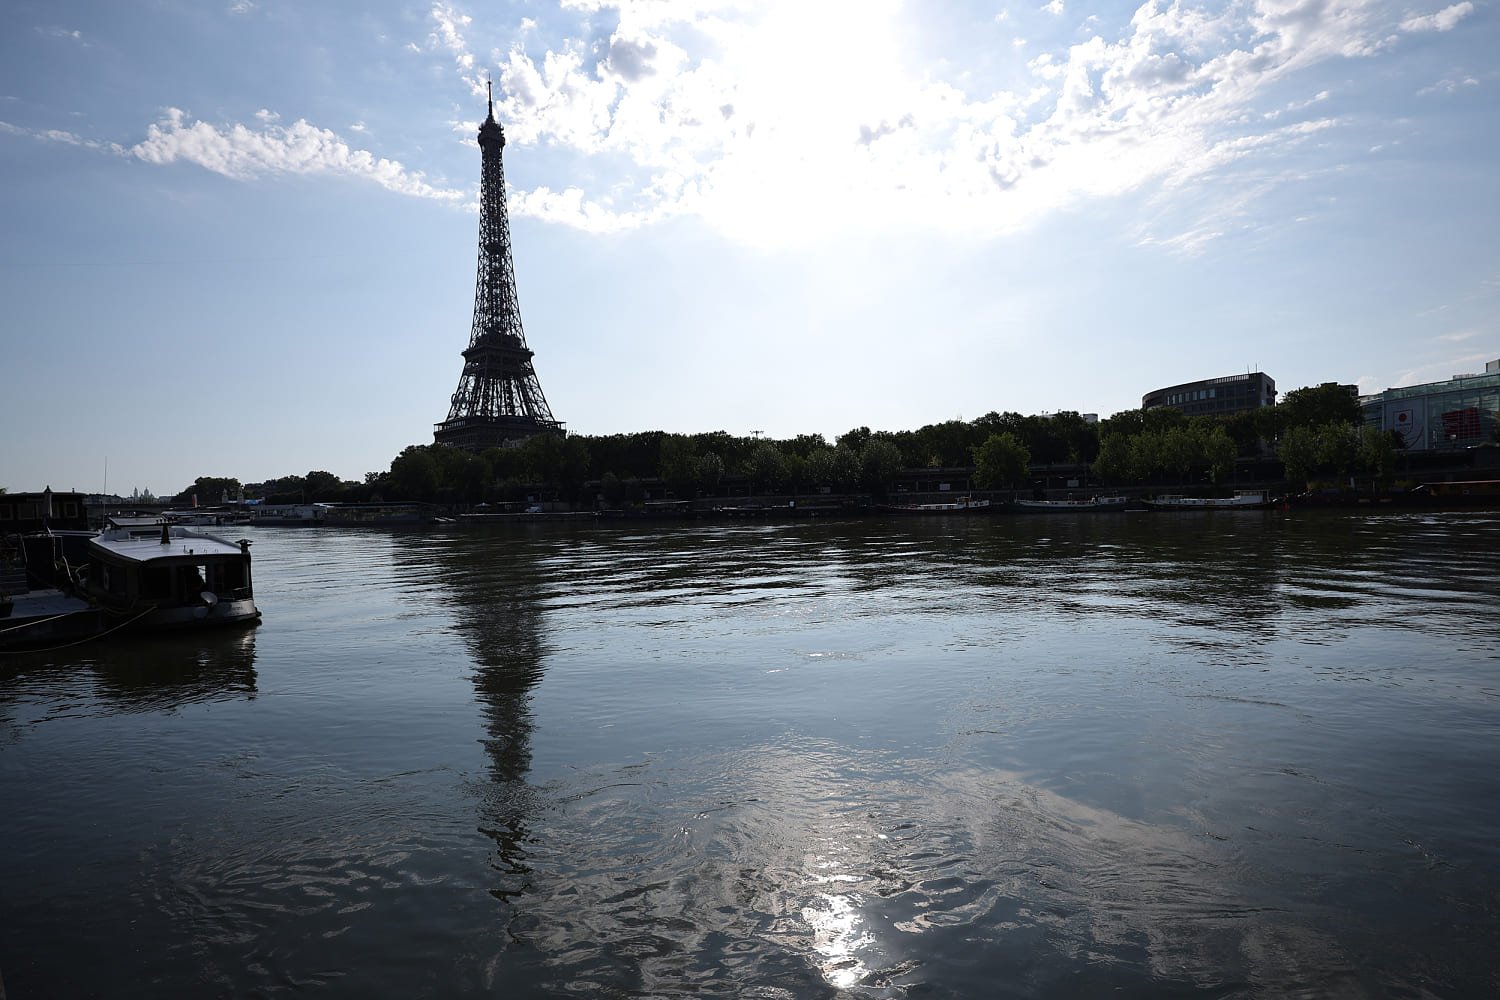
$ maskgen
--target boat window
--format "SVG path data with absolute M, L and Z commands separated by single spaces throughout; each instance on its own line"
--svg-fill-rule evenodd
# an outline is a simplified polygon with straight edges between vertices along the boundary
M 141 572 L 140 592 L 143 597 L 166 597 L 171 595 L 171 571 L 165 567 L 146 567 Z

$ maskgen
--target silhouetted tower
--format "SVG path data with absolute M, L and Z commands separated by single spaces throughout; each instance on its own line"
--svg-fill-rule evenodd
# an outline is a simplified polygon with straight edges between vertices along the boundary
M 527 347 L 520 317 L 510 245 L 502 159 L 504 133 L 494 117 L 491 91 L 488 116 L 477 131 L 482 155 L 482 175 L 478 266 L 471 340 L 463 354 L 465 365 L 446 420 L 434 426 L 434 441 L 477 451 L 544 433 L 562 433 L 562 424 L 553 418 L 532 365 L 533 352 Z

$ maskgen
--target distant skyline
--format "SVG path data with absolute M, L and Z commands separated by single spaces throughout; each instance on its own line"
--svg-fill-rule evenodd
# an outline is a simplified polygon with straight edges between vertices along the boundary
M 0 487 L 176 492 L 202 474 L 258 481 L 320 468 L 355 481 L 432 436 L 459 378 L 473 307 L 480 155 L 474 139 L 491 79 L 502 127 L 517 281 L 525 332 L 552 412 L 575 433 L 759 431 L 768 436 L 907 428 L 994 411 L 1113 413 L 1138 407 L 1143 393 L 1177 383 L 1261 369 L 1285 392 L 1321 382 L 1357 383 L 1363 393 L 1448 378 L 1500 357 L 1500 117 L 1497 15 L 1493 3 L 1268 0 L 1227 4 L 901 3 L 894 0 L 527 0 L 506 4 L 159 0 L 150 4 L 17 0 L 0 10 L 0 196 L 7 434 L 0 445 Z

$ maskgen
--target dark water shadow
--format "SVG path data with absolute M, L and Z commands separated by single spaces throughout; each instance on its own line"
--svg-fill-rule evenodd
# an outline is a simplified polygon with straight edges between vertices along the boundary
M 256 697 L 256 631 L 253 627 L 209 630 L 184 634 L 127 636 L 108 641 L 98 640 L 65 649 L 17 654 L 0 661 L 0 717 L 23 711 L 33 723 L 57 718 L 138 713 L 170 713 L 192 705 Z

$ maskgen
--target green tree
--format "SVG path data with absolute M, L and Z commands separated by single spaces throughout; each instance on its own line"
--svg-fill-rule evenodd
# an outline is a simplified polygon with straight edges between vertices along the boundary
M 1272 408 L 1259 408 L 1251 410 L 1244 410 L 1217 419 L 1236 446 L 1237 454 L 1248 457 L 1260 455 L 1267 449 L 1267 442 L 1274 440 L 1277 429 Z
M 1197 439 L 1190 427 L 1180 425 L 1169 428 L 1161 434 L 1161 446 L 1160 453 L 1164 471 L 1173 477 L 1176 482 L 1187 482 L 1198 459 L 1199 448 Z
M 1203 430 L 1202 455 L 1208 467 L 1210 477 L 1213 483 L 1220 484 L 1232 475 L 1238 451 L 1237 445 L 1224 426 L 1220 425 Z
M 612 472 L 606 472 L 600 479 L 600 491 L 607 503 L 613 506 L 618 506 L 625 497 L 625 488 L 623 482 Z
M 879 495 L 884 495 L 887 488 L 904 466 L 902 452 L 892 441 L 885 437 L 873 437 L 860 452 L 861 482 L 864 487 Z
M 816 450 L 828 447 L 828 443 L 822 434 L 800 434 L 791 439 L 781 442 L 780 446 L 784 454 L 789 456 L 795 455 L 805 459 Z
M 444 445 L 434 445 L 429 452 L 436 466 L 437 480 L 436 488 L 424 498 L 449 503 L 469 502 L 474 503 L 483 499 L 485 489 L 491 479 L 491 470 L 487 461 L 480 455 L 465 449 Z
M 974 454 L 976 470 L 974 480 L 981 489 L 996 489 L 1017 486 L 1028 477 L 1031 458 L 1029 451 L 1011 432 L 990 435 Z
M 590 455 L 586 444 L 578 439 L 570 436 L 562 439 L 557 455 L 551 481 L 568 501 L 576 501 L 588 476 L 590 469 Z
M 1160 431 L 1144 431 L 1131 439 L 1130 462 L 1134 478 L 1138 481 L 1146 481 L 1159 474 L 1167 467 L 1167 458 L 1165 448 L 1165 433 Z
M 172 499 L 175 503 L 190 503 L 196 495 L 199 505 L 219 504 L 226 499 L 236 499 L 241 491 L 241 483 L 237 478 L 200 476 L 189 486 L 180 492 Z
M 1359 459 L 1364 471 L 1371 474 L 1376 485 L 1385 486 L 1390 483 L 1399 456 L 1399 446 L 1402 442 L 1400 435 L 1393 431 L 1384 431 L 1374 427 L 1361 427 L 1359 433 Z
M 674 494 L 680 497 L 691 497 L 696 489 L 698 478 L 698 458 L 691 440 L 679 434 L 665 434 L 661 440 L 659 453 L 658 476 Z
M 407 446 L 392 462 L 389 477 L 394 490 L 401 498 L 413 500 L 430 500 L 435 496 L 439 485 L 438 463 L 431 453 L 433 446 L 421 445 Z
M 862 426 L 850 430 L 836 439 L 836 445 L 849 448 L 857 454 L 868 442 L 872 435 L 868 426 Z
M 833 449 L 832 460 L 832 485 L 837 489 L 844 492 L 852 491 L 858 484 L 862 470 L 859 452 L 847 445 L 841 444 Z
M 1110 435 L 1117 435 L 1129 438 L 1136 436 L 1144 432 L 1145 428 L 1144 421 L 1145 410 L 1136 409 L 1119 412 L 1101 421 L 1098 427 L 1102 449 L 1103 438 Z
M 1305 387 L 1288 392 L 1275 408 L 1283 431 L 1298 427 L 1321 427 L 1332 424 L 1344 426 L 1357 425 L 1363 423 L 1363 414 L 1356 395 L 1336 383 L 1324 383 L 1316 387 Z
M 280 477 L 262 484 L 262 494 L 268 503 L 302 503 L 307 501 L 305 480 L 301 476 L 292 475 Z
M 310 471 L 304 478 L 304 486 L 309 501 L 329 501 L 337 499 L 343 489 L 343 482 L 335 475 L 325 471 Z
M 833 486 L 835 482 L 835 449 L 827 446 L 810 451 L 805 460 L 804 473 L 807 482 L 815 486 Z
M 1132 435 L 1120 432 L 1113 432 L 1101 437 L 1099 452 L 1092 466 L 1094 475 L 1106 481 L 1122 482 L 1136 479 L 1132 446 L 1135 439 Z
M 784 482 L 786 475 L 786 463 L 781 451 L 773 444 L 763 441 L 750 455 L 746 473 L 752 483 L 753 488 L 774 487 Z
M 711 491 L 718 489 L 725 472 L 725 464 L 718 454 L 712 451 L 707 451 L 697 457 L 695 468 L 697 485 L 700 490 Z
M 972 425 L 960 420 L 950 420 L 924 426 L 911 435 L 912 440 L 906 444 L 908 459 L 916 459 L 914 467 L 931 467 L 940 468 L 966 466 L 971 462 L 976 439 L 976 431 Z
M 1319 425 L 1292 426 L 1282 434 L 1277 451 L 1289 480 L 1306 482 L 1316 475 L 1346 475 L 1354 471 L 1361 458 L 1362 429 L 1340 422 L 1332 422 Z
M 1061 411 L 1043 419 L 1043 428 L 1052 454 L 1058 456 L 1054 461 L 1064 460 L 1075 463 L 1090 462 L 1097 454 L 1100 442 L 1098 426 L 1091 424 L 1077 411 Z

